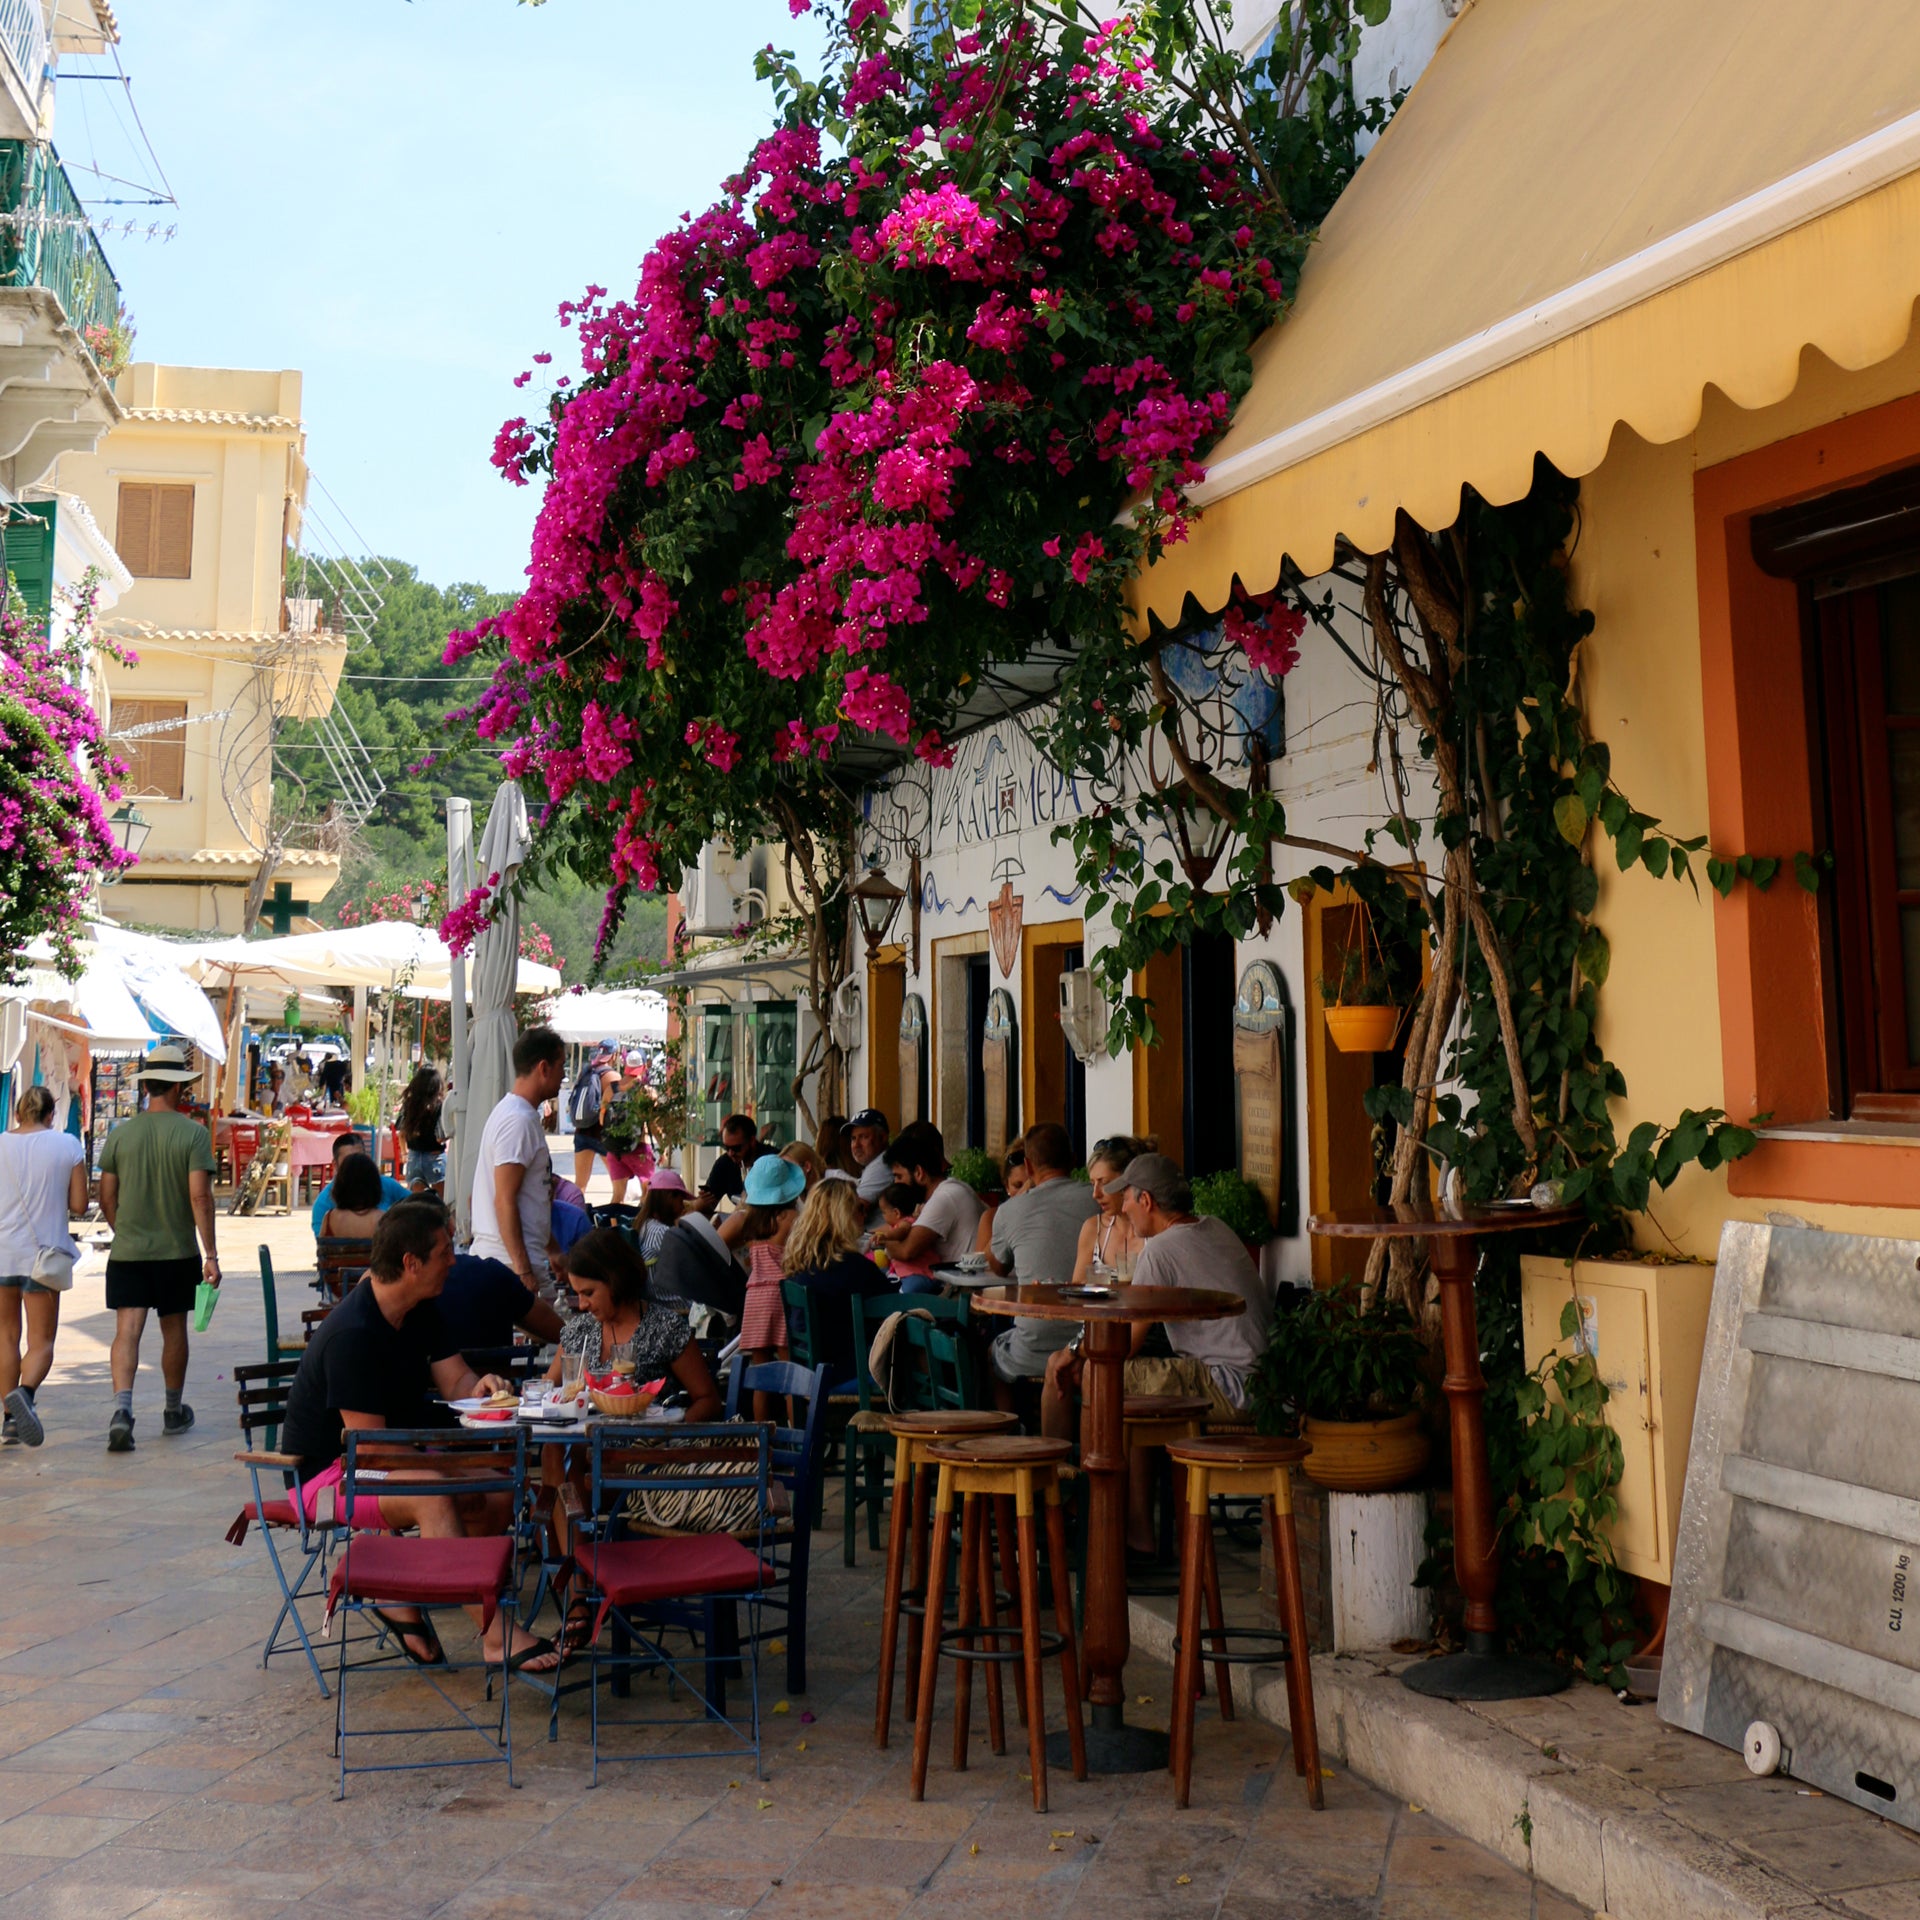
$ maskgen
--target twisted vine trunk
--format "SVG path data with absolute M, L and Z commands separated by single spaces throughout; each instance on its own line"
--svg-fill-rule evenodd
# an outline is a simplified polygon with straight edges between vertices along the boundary
M 852 916 L 843 907 L 836 927 L 832 907 L 836 898 L 843 900 L 857 850 L 855 823 L 850 815 L 833 824 L 830 833 L 808 829 L 790 797 L 776 798 L 773 811 L 782 834 L 789 896 L 798 906 L 806 927 L 810 1001 L 815 1013 L 815 1030 L 804 1055 L 795 1061 L 792 1089 L 795 1105 L 809 1136 L 817 1132 L 820 1116 L 845 1109 L 846 1052 L 834 1032 L 837 995 L 851 970 Z M 809 1081 L 816 1082 L 818 1113 L 806 1094 Z
M 1467 663 L 1463 643 L 1470 625 L 1471 594 L 1464 538 L 1456 541 L 1449 566 L 1415 522 L 1400 514 L 1392 550 L 1369 559 L 1362 604 L 1378 650 L 1392 672 L 1426 741 L 1444 816 L 1472 821 L 1471 765 L 1453 699 L 1454 678 Z M 1411 1098 L 1411 1114 L 1398 1130 L 1391 1169 L 1390 1202 L 1400 1204 L 1416 1198 L 1427 1172 L 1426 1141 L 1446 1051 L 1463 990 L 1467 932 L 1471 929 L 1486 965 L 1509 1073 L 1513 1124 L 1531 1159 L 1538 1158 L 1538 1140 L 1531 1089 L 1523 1061 L 1507 960 L 1474 876 L 1471 832 L 1462 832 L 1445 851 L 1438 885 L 1423 892 L 1432 938 L 1431 974 L 1415 1011 L 1402 1070 L 1402 1086 Z M 1375 1242 L 1362 1284 L 1369 1299 L 1382 1283 L 1435 1331 L 1438 1311 L 1419 1288 L 1419 1242 Z M 1389 597 L 1395 583 L 1404 590 L 1422 641 L 1418 652 L 1407 643 Z M 1495 812 L 1493 794 L 1486 793 L 1486 812 Z

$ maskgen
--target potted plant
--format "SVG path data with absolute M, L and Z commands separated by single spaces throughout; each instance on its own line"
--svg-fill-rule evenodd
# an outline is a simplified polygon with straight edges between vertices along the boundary
M 1314 1447 L 1301 1469 L 1316 1485 L 1339 1492 L 1380 1492 L 1406 1486 L 1424 1470 L 1431 1449 L 1419 1409 L 1426 1387 L 1427 1349 L 1406 1309 L 1380 1296 L 1365 1306 L 1358 1283 L 1350 1282 L 1310 1294 L 1291 1311 L 1277 1315 L 1269 1347 L 1254 1380 L 1255 1409 L 1263 1431 L 1297 1430 Z
M 1363 902 L 1359 909 L 1358 936 L 1344 949 L 1337 970 L 1320 974 L 1319 984 L 1329 1036 L 1342 1052 L 1390 1052 L 1405 1015 L 1395 981 L 1372 924 L 1371 911 Z
M 1236 1169 L 1224 1169 L 1192 1181 L 1192 1207 L 1196 1215 L 1220 1218 L 1242 1241 L 1257 1267 L 1261 1248 L 1272 1236 L 1273 1229 L 1264 1195 Z
M 1002 1172 L 999 1163 L 983 1149 L 968 1147 L 959 1149 L 952 1155 L 949 1173 L 984 1199 L 999 1196 L 1002 1180 Z

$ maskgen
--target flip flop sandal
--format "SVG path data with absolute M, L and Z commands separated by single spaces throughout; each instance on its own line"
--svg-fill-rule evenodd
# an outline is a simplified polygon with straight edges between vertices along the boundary
M 594 1602 L 586 1599 L 576 1599 L 568 1605 L 562 1631 L 565 1652 L 570 1656 L 590 1645 L 595 1637 L 597 1612 Z
M 507 1673 L 518 1673 L 535 1661 L 550 1655 L 560 1655 L 553 1667 L 540 1670 L 544 1672 L 556 1672 L 572 1658 L 570 1651 L 549 1638 L 531 1642 L 517 1649 L 505 1663 Z M 486 1664 L 489 1675 L 494 1676 L 501 1673 L 501 1663 L 491 1661 Z
M 446 1656 L 430 1620 L 424 1617 L 413 1621 L 402 1621 L 377 1608 L 369 1608 L 370 1612 L 392 1638 L 407 1663 L 424 1668 L 446 1666 Z M 427 1642 L 431 1651 L 425 1654 L 418 1653 L 409 1642 L 409 1637 Z

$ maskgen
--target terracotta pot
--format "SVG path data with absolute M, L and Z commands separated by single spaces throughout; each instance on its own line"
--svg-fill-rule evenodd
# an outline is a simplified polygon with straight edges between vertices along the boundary
M 1302 1435 L 1314 1448 L 1300 1466 L 1307 1479 L 1330 1491 L 1362 1493 L 1390 1491 L 1406 1486 L 1424 1470 L 1430 1454 L 1430 1440 L 1417 1410 L 1393 1418 L 1367 1421 L 1337 1421 L 1306 1418 Z
M 1338 1049 L 1348 1053 L 1384 1052 L 1392 1049 L 1402 1016 L 1402 1009 L 1389 1005 L 1364 1005 L 1360 1006 L 1327 1006 L 1325 1014 L 1329 1035 Z

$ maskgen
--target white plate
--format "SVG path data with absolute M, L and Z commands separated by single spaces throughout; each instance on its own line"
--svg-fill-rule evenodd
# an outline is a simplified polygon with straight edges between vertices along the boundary
M 471 1430 L 489 1432 L 504 1432 L 511 1431 L 516 1423 L 510 1418 L 500 1419 L 481 1419 L 470 1413 L 462 1413 L 459 1417 L 461 1427 Z
M 450 1410 L 463 1415 L 487 1408 L 490 1404 L 490 1396 L 477 1396 L 454 1399 L 446 1402 Z

